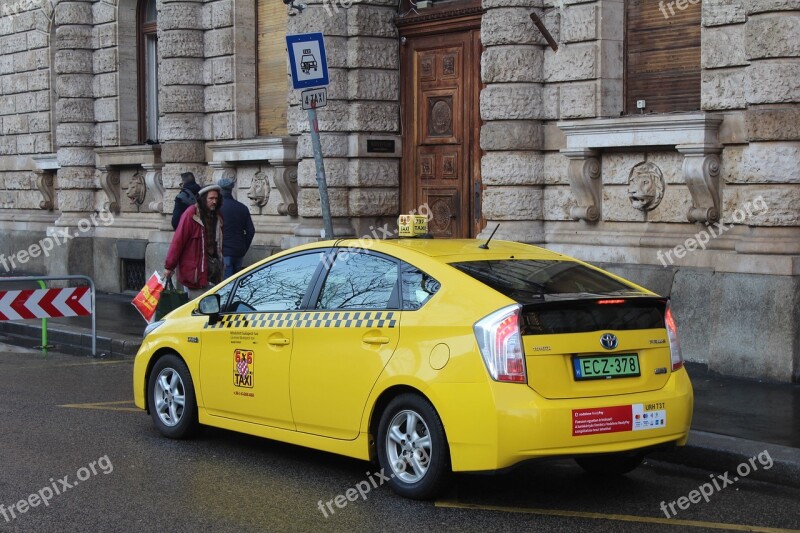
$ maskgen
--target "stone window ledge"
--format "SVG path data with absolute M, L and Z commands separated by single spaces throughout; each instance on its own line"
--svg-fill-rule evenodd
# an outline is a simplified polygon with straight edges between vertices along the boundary
M 95 149 L 95 160 L 97 168 L 116 166 L 161 165 L 161 146 L 157 144 L 151 145 L 140 145 L 100 148 Z
M 274 168 L 273 177 L 274 185 L 281 196 L 281 201 L 278 206 L 278 213 L 283 215 L 298 216 L 297 201 L 298 194 L 297 173 L 297 137 L 272 137 L 243 140 L 210 142 L 206 143 L 206 158 L 213 171 L 212 179 L 214 183 L 225 177 L 236 181 L 236 165 L 246 163 L 266 163 Z M 266 174 L 259 169 L 254 178 L 247 196 L 260 207 L 264 207 L 268 201 L 270 186 Z
M 719 130 L 724 118 L 722 115 L 711 115 L 704 113 L 643 116 L 633 116 L 617 118 L 557 122 L 558 127 L 566 134 L 566 149 L 596 149 L 616 147 L 643 147 L 658 146 L 703 145 L 721 147 L 719 139 Z
M 139 145 L 99 148 L 95 150 L 95 162 L 99 175 L 100 184 L 108 199 L 102 209 L 119 214 L 121 192 L 120 188 L 119 167 L 141 167 L 144 171 L 143 177 L 138 171 L 135 175 L 133 181 L 127 192 L 131 199 L 134 190 L 140 192 L 135 196 L 141 200 L 136 202 L 144 204 L 144 197 L 147 190 L 151 192 L 151 201 L 146 203 L 146 211 L 161 213 L 163 209 L 163 199 L 165 190 L 162 181 L 161 170 L 163 166 L 161 159 L 161 146 L 157 144 L 149 145 Z
M 246 140 L 212 142 L 206 143 L 206 156 L 209 163 L 212 167 L 226 164 L 234 164 L 238 162 L 265 162 L 275 165 L 285 165 L 297 162 L 296 154 L 297 138 L 285 137 L 261 138 Z
M 557 126 L 565 133 L 566 147 L 560 152 L 569 159 L 568 175 L 571 189 L 579 204 L 571 209 L 571 215 L 574 219 L 595 222 L 601 219 L 602 212 L 601 150 L 609 148 L 645 149 L 649 147 L 671 146 L 684 155 L 683 171 L 685 182 L 692 196 L 693 205 L 687 214 L 687 221 L 694 222 L 713 223 L 719 220 L 720 199 L 720 164 L 719 155 L 722 150 L 719 132 L 724 116 L 700 113 L 670 115 L 636 116 L 617 118 L 558 122 Z

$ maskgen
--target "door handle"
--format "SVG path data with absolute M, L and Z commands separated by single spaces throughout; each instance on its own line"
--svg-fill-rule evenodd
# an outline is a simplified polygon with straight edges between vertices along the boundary
M 390 341 L 389 337 L 381 336 L 377 336 L 373 337 L 364 337 L 363 342 L 370 344 L 388 344 Z
M 288 345 L 291 341 L 287 338 L 276 338 L 274 339 L 270 339 L 269 338 L 268 343 L 272 345 Z

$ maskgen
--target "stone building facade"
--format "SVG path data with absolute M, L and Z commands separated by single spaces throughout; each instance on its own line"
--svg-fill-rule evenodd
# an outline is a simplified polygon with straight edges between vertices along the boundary
M 160 269 L 172 234 L 169 219 L 181 172 L 192 170 L 204 184 L 224 176 L 236 178 L 236 196 L 249 205 L 258 232 L 248 262 L 282 248 L 319 238 L 323 226 L 307 117 L 288 81 L 283 34 L 323 32 L 330 71 L 327 106 L 317 112 L 336 236 L 385 235 L 400 212 L 425 210 L 438 237 L 487 236 L 498 226 L 496 237 L 538 244 L 604 266 L 673 299 L 685 356 L 724 373 L 792 381 L 800 376 L 800 4 L 795 0 L 592 0 L 310 1 L 293 9 L 273 0 L 118 0 L 78 1 L 20 0 L 0 5 L 0 245 L 2 273 L 88 274 L 102 291 L 124 292 L 135 275 Z M 677 87 L 655 70 L 673 65 L 690 73 Z M 684 42 L 683 35 L 696 36 L 696 46 Z M 45 240 L 50 251 L 34 253 Z

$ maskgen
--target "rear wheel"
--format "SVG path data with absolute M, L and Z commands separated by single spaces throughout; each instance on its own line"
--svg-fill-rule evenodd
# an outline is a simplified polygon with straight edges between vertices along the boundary
M 617 476 L 626 474 L 637 468 L 642 462 L 644 458 L 644 454 L 633 452 L 590 456 L 579 457 L 575 458 L 576 463 L 589 473 L 596 475 L 611 476 Z
M 414 499 L 430 499 L 439 495 L 449 482 L 450 474 L 449 452 L 443 425 L 433 406 L 426 399 L 414 394 L 402 394 L 391 401 L 382 415 L 378 429 L 377 448 L 378 459 L 383 472 L 389 479 L 388 483 L 395 492 L 402 496 Z
M 148 383 L 148 397 L 151 416 L 159 432 L 170 438 L 179 439 L 191 437 L 199 427 L 196 400 L 191 375 L 185 363 L 176 354 L 169 354 L 162 357 L 156 362 L 151 371 Z

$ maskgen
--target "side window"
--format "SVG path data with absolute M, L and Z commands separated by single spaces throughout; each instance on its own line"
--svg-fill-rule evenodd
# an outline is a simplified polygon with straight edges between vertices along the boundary
M 437 292 L 440 287 L 440 283 L 430 276 L 411 265 L 404 263 L 402 266 L 402 286 L 403 310 L 415 310 L 420 308 Z
M 320 262 L 322 255 L 318 253 L 309 253 L 273 262 L 240 278 L 226 312 L 279 311 L 286 311 L 298 309 L 301 304 Z
M 216 294 L 218 294 L 220 299 L 220 305 L 224 313 L 226 306 L 227 302 L 233 288 L 237 280 L 234 279 L 223 286 L 216 291 Z
M 317 309 L 386 309 L 398 306 L 397 297 L 398 266 L 396 262 L 379 256 L 361 252 L 341 251 L 337 255 L 325 282 L 316 306 Z

